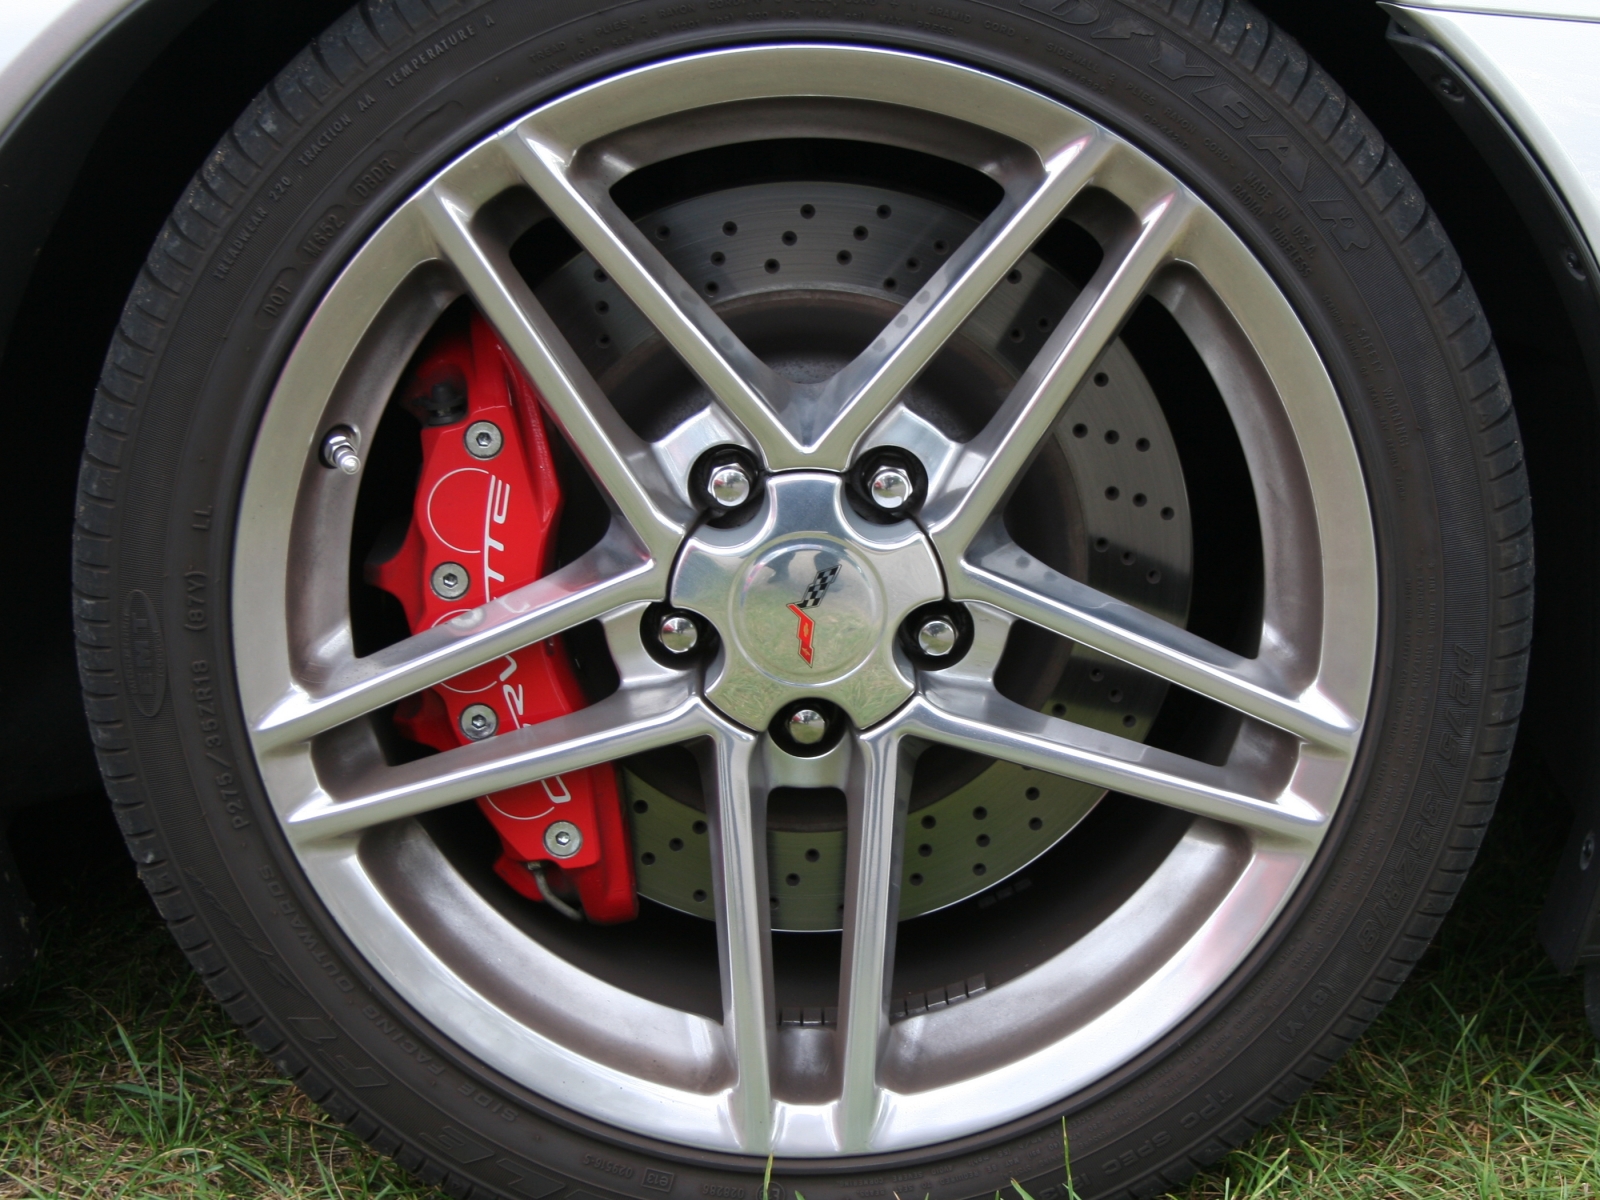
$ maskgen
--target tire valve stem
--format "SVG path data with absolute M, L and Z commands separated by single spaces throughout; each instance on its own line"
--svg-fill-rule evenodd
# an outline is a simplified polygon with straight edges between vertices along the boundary
M 352 429 L 340 425 L 329 431 L 323 440 L 320 457 L 324 466 L 350 476 L 356 475 L 361 467 L 356 435 Z

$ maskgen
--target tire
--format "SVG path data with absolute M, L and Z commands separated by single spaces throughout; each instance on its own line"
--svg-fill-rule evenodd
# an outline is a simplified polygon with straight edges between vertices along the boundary
M 607 1120 L 445 1034 L 308 874 L 273 803 L 246 709 L 240 663 L 269 634 L 237 627 L 236 573 L 252 567 L 246 482 L 280 374 L 340 273 L 428 178 L 468 147 L 552 97 L 671 56 L 743 44 L 817 42 L 896 49 L 976 69 L 1081 110 L 1188 186 L 1254 256 L 1325 368 L 1361 467 L 1376 564 L 1370 693 L 1319 841 L 1259 934 L 1157 1037 L 1030 1109 L 880 1152 L 778 1155 L 773 1181 L 810 1199 L 920 1192 L 943 1199 L 990 1194 L 1018 1179 L 1039 1200 L 1064 1195 L 1059 1122 L 1070 1132 L 1072 1182 L 1081 1197 L 1153 1195 L 1250 1138 L 1346 1050 L 1410 972 L 1457 893 L 1491 816 L 1516 733 L 1533 612 L 1530 508 L 1515 415 L 1485 318 L 1453 248 L 1409 176 L 1359 110 L 1290 38 L 1243 3 L 866 3 L 829 17 L 719 4 L 600 6 L 581 0 L 507 6 L 363 0 L 284 69 L 223 137 L 168 220 L 132 290 L 100 380 L 80 476 L 74 547 L 75 618 L 86 710 L 114 812 L 156 905 L 204 981 L 258 1048 L 355 1134 L 457 1197 L 754 1196 L 766 1156 L 665 1136 L 656 1126 Z M 1180 727 L 1239 731 L 1174 689 L 1139 736 L 1204 759 Z M 1072 836 L 1112 837 L 1116 807 L 1107 802 Z M 1141 359 L 1180 442 L 1185 435 L 1156 365 Z M 999 913 L 994 889 L 968 896 L 951 912 Z M 1154 325 L 1133 320 L 1123 338 L 1137 358 Z M 1186 457 L 1184 470 L 1199 498 L 1207 468 Z M 1198 564 L 1191 623 L 1205 617 Z M 1211 512 L 1194 499 L 1197 540 Z M 965 1012 L 989 1003 L 974 985 Z M 1332 560 L 1329 577 L 1361 567 Z

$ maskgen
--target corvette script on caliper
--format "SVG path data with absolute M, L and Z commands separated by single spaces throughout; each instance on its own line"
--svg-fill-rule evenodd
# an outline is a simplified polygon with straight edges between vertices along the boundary
M 550 570 L 563 497 L 538 394 L 489 324 L 474 314 L 468 329 L 439 339 L 404 383 L 402 401 L 421 421 L 422 464 L 409 527 L 399 550 L 385 561 L 367 565 L 367 580 L 399 599 L 413 633 L 439 624 L 535 581 Z M 476 801 L 501 838 L 496 873 L 524 897 L 549 902 L 572 915 L 574 893 L 588 919 L 602 924 L 626 921 L 638 915 L 635 881 L 616 768 L 606 764 L 499 791 Z M 561 637 L 522 648 L 408 699 L 396 710 L 395 723 L 407 737 L 442 752 L 579 710 L 588 703 Z

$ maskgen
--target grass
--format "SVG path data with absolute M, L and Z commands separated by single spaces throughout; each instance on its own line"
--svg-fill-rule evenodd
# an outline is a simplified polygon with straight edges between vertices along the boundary
M 332 1200 L 438 1196 L 334 1126 L 258 1056 L 198 985 L 141 893 L 99 802 L 85 801 L 30 814 L 19 832 L 31 849 L 24 867 L 39 903 L 44 949 L 33 969 L 0 1000 L 0 1197 L 314 1197 Z M 1480 864 L 1437 943 L 1378 1023 L 1344 1060 L 1260 1137 L 1176 1194 L 1178 1199 L 1459 1197 L 1552 1199 L 1600 1194 L 1600 1061 L 1583 1017 L 1579 984 L 1555 975 L 1536 944 L 1533 929 L 1563 818 L 1558 802 L 1534 764 L 1518 763 Z

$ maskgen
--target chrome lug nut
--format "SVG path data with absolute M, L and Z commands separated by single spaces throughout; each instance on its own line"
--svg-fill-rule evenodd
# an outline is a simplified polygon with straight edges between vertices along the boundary
M 670 614 L 662 618 L 658 631 L 658 636 L 662 646 L 670 652 L 678 655 L 685 654 L 694 649 L 698 641 L 698 628 L 691 618 L 682 614 Z
M 908 472 L 898 466 L 884 465 L 874 472 L 869 483 L 869 492 L 872 502 L 880 509 L 892 512 L 905 507 L 912 498 L 913 482 Z
M 464 435 L 464 443 L 469 454 L 478 459 L 491 459 L 499 454 L 504 444 L 503 434 L 497 425 L 488 421 L 477 421 L 468 426 Z
M 569 858 L 578 853 L 582 845 L 582 833 L 576 825 L 568 821 L 558 821 L 551 824 L 547 829 L 544 836 L 544 844 L 547 851 L 554 857 L 562 859 Z
M 471 740 L 481 740 L 491 737 L 498 731 L 498 715 L 492 707 L 479 703 L 468 706 L 462 710 L 459 720 L 460 729 Z
M 717 506 L 726 509 L 737 508 L 749 498 L 752 488 L 752 479 L 746 468 L 739 463 L 731 463 L 713 468 L 707 483 L 707 491 L 710 498 Z
M 430 575 L 430 583 L 433 590 L 440 598 L 451 600 L 459 599 L 466 595 L 471 585 L 471 576 L 464 566 L 453 562 L 444 562 L 435 567 Z
M 321 460 L 325 466 L 351 476 L 359 472 L 361 465 L 355 432 L 345 427 L 337 427 L 326 435 L 321 448 Z
M 788 723 L 789 734 L 796 743 L 803 745 L 815 745 L 823 739 L 827 732 L 827 723 L 823 715 L 814 709 L 803 708 L 794 712 L 790 717 Z
M 949 655 L 954 648 L 958 639 L 958 632 L 954 624 L 945 617 L 935 616 L 924 621 L 917 631 L 916 637 L 918 646 L 923 652 L 931 657 L 941 658 Z

